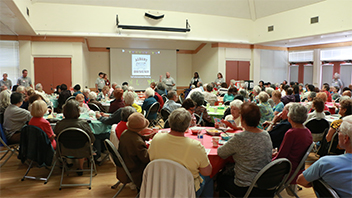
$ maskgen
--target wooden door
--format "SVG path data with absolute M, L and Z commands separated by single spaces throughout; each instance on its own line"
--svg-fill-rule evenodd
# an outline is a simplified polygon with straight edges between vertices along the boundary
M 230 85 L 230 81 L 231 79 L 235 79 L 236 81 L 238 74 L 237 76 L 238 70 L 238 61 L 226 61 L 226 81 L 227 85 Z
M 232 79 L 237 80 L 250 80 L 250 62 L 248 61 L 226 61 L 226 82 L 229 86 L 231 78 Z
M 72 86 L 71 79 L 72 76 L 71 71 L 71 58 L 34 58 L 34 66 L 35 80 L 35 84 L 40 83 L 43 85 L 43 90 L 47 93 L 53 93 L 57 85 L 65 84 L 69 87 L 68 88 Z
M 238 61 L 238 73 L 237 80 L 250 80 L 250 62 L 248 61 Z

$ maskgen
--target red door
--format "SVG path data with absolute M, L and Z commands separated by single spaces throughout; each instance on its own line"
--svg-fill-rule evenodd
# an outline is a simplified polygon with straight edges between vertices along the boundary
M 43 85 L 43 90 L 47 93 L 53 93 L 57 85 L 66 84 L 68 88 L 71 87 L 71 58 L 34 58 L 34 66 L 35 80 L 35 84 L 40 83 Z
M 251 80 L 249 79 L 250 69 L 250 62 L 248 61 L 226 61 L 226 82 L 229 86 L 231 78 L 232 79 L 237 80 Z

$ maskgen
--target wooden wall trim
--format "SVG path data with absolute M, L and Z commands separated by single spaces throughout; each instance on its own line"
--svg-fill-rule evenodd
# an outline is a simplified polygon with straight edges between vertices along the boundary
M 288 51 L 288 48 L 287 47 L 283 47 L 269 46 L 260 45 L 254 44 L 253 47 L 253 49 L 260 49 L 271 50 L 284 51 Z
M 36 41 L 55 42 L 80 42 L 84 43 L 84 38 L 82 37 L 72 37 L 54 36 L 32 36 L 22 35 L 18 36 L 10 35 L 0 35 L 0 40 L 18 40 L 16 41 L 23 40 Z
M 239 48 L 248 49 L 252 49 L 252 45 L 251 44 L 247 44 L 231 43 L 212 43 L 212 48 L 222 47 L 227 48 Z
M 207 43 L 202 43 L 194 50 L 179 50 L 178 49 L 177 54 L 197 54 L 206 44 Z
M 294 51 L 309 50 L 321 48 L 328 48 L 339 47 L 352 46 L 352 41 L 350 41 L 348 42 L 333 43 L 327 44 L 311 45 L 306 46 L 292 47 L 288 48 L 288 51 Z
M 199 46 L 198 47 L 195 51 L 194 49 L 194 54 L 197 54 L 206 44 L 207 43 L 203 43 Z
M 110 52 L 110 49 L 109 48 L 97 47 L 91 47 L 89 48 L 88 48 L 90 52 Z

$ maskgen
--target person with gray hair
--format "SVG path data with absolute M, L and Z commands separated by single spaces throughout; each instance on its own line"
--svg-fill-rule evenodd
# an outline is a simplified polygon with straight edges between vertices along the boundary
M 156 88 L 157 86 L 156 91 L 159 95 L 166 95 L 167 93 L 166 86 L 163 82 L 159 82 L 159 84 L 158 82 Z
M 217 96 L 213 93 L 212 94 L 213 88 L 214 87 L 210 84 L 207 84 L 206 89 L 202 94 L 204 95 L 204 99 L 211 105 L 209 106 L 213 106 L 216 104 L 214 103 L 218 101 L 218 100 Z
M 340 74 L 339 73 L 335 73 L 334 76 L 334 78 L 332 80 L 331 86 L 337 86 L 341 91 L 343 87 L 343 83 L 340 78 Z
M 153 89 L 149 87 L 145 90 L 145 95 L 146 97 L 142 105 L 142 110 L 145 111 L 145 115 L 147 115 L 150 107 L 152 107 L 150 106 L 156 102 L 158 101 L 154 98 L 155 93 Z M 157 113 L 155 112 L 149 114 L 147 119 L 149 120 L 153 120 L 157 118 Z
M 236 99 L 230 103 L 231 115 L 227 115 L 224 120 L 225 121 L 221 121 L 224 123 L 229 127 L 235 130 L 243 130 L 241 126 L 241 120 L 240 111 L 241 105 L 244 103 L 240 100 Z M 231 123 L 229 122 L 230 120 L 234 122 Z
M 311 133 L 303 124 L 307 117 L 307 109 L 302 105 L 298 103 L 295 103 L 290 106 L 288 116 L 288 120 L 292 126 L 292 128 L 288 130 L 285 134 L 283 141 L 278 151 L 273 153 L 273 160 L 281 158 L 287 158 L 292 164 L 291 176 L 296 169 L 300 162 L 310 146 L 312 144 L 313 140 Z M 297 188 L 296 180 L 298 175 L 292 181 L 290 186 L 286 187 L 292 190 L 286 189 L 286 190 L 289 195 L 293 196 L 291 191 L 296 192 Z M 304 171 L 300 170 L 299 174 Z
M 191 121 L 191 115 L 185 108 L 180 108 L 173 111 L 170 115 L 168 119 L 170 124 L 171 129 L 169 133 L 159 133 L 155 135 L 150 146 L 148 150 L 149 156 L 151 161 L 158 159 L 167 159 L 175 161 L 181 164 L 187 168 L 192 174 L 194 178 L 194 183 L 197 197 L 201 196 L 204 197 L 213 197 L 213 180 L 209 176 L 212 171 L 212 167 L 206 154 L 204 146 L 197 140 L 185 137 L 185 132 L 187 132 L 189 126 Z
M 258 96 L 261 91 L 261 88 L 257 85 L 255 86 L 254 86 L 253 90 L 252 94 L 253 92 L 253 96 L 250 97 L 254 97 L 253 98 L 252 102 L 258 104 L 259 104 L 259 100 Z
M 118 84 L 115 82 L 114 81 L 111 85 L 111 89 L 110 87 L 108 94 L 110 98 L 110 99 L 114 99 L 113 91 L 117 88 Z
M 190 97 L 196 104 L 195 113 L 196 114 L 200 117 L 201 117 L 200 119 L 204 120 L 206 126 L 213 127 L 214 127 L 214 123 L 212 122 L 212 118 L 208 115 L 207 110 L 203 105 L 204 103 L 204 97 L 202 93 L 198 91 L 194 91 Z
M 136 112 L 136 109 L 130 106 L 127 106 L 121 110 L 121 120 L 117 125 L 115 131 L 116 135 L 120 141 L 120 137 L 123 132 L 128 129 L 126 124 L 127 124 L 128 119 L 130 115 Z
M 9 90 L 5 90 L 1 92 L 0 95 L 0 112 L 4 112 L 7 107 L 11 104 L 10 100 L 11 92 Z
M 136 109 L 137 112 L 141 113 L 142 111 L 142 110 L 141 106 L 140 106 L 135 103 L 135 98 L 133 93 L 132 92 L 128 92 L 124 94 L 123 95 L 123 99 L 126 107 L 127 106 L 131 106 Z
M 85 87 L 82 91 L 85 99 L 85 103 L 88 103 L 89 99 L 89 97 L 90 89 L 86 88 Z
M 97 94 L 93 91 L 88 94 L 89 103 L 87 104 L 91 103 L 97 105 L 101 111 L 101 112 L 106 113 L 106 109 L 105 108 L 101 103 L 96 100 L 97 96 Z
M 343 120 L 339 130 L 338 137 L 339 141 L 338 143 L 341 148 L 345 149 L 345 154 L 338 155 L 334 155 L 326 156 L 322 157 L 301 174 L 298 176 L 297 183 L 307 188 L 313 187 L 312 186 L 311 182 L 321 179 L 325 181 L 329 186 L 335 190 L 339 197 L 352 197 L 352 165 L 351 167 L 352 161 L 352 116 L 346 116 Z
M 167 109 L 170 112 L 174 111 L 176 109 L 181 107 L 181 104 L 177 103 L 176 102 L 178 98 L 177 93 L 174 91 L 169 91 L 167 95 L 168 100 L 164 103 L 163 109 Z
M 272 108 L 268 101 L 269 97 L 269 95 L 265 92 L 260 92 L 258 96 L 259 102 L 259 104 L 258 105 L 260 110 L 261 116 L 260 122 L 258 126 L 260 129 L 264 129 L 263 128 L 262 124 L 266 121 L 271 121 L 274 117 L 274 113 Z

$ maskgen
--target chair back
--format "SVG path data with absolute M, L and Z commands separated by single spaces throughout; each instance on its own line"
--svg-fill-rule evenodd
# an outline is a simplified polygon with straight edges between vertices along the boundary
M 75 99 L 75 96 L 71 96 L 67 98 L 65 102 L 65 105 L 69 100 L 74 99 Z
M 339 196 L 334 189 L 331 188 L 327 183 L 320 179 L 312 182 L 314 191 L 317 197 L 332 198 L 339 198 Z
M 288 159 L 284 158 L 280 158 L 280 159 L 275 160 L 266 165 L 261 171 L 259 171 L 255 178 L 253 180 L 251 185 L 248 189 L 246 195 L 243 197 L 249 197 L 250 194 L 254 186 L 255 187 L 256 187 L 263 190 L 278 190 L 280 186 L 284 184 L 288 177 L 291 171 L 292 166 L 290 161 Z
M 169 122 L 168 119 L 164 122 L 164 128 L 170 128 Z
M 315 133 L 324 133 L 325 129 L 328 128 L 329 128 L 329 122 L 327 120 L 323 119 L 318 120 L 316 119 L 312 119 L 308 121 L 309 122 L 304 125 L 310 130 L 312 134 Z
M 195 198 L 194 182 L 193 174 L 186 168 L 180 164 L 174 161 L 165 159 L 157 159 L 150 162 L 145 169 L 143 173 L 143 177 L 140 194 L 140 198 L 149 197 L 186 197 Z
M 76 158 L 86 158 L 91 157 L 93 153 L 91 145 L 91 140 L 88 134 L 83 130 L 79 128 L 73 127 L 69 127 L 60 132 L 57 139 L 58 144 L 57 145 L 57 151 L 59 155 L 60 156 L 64 157 L 69 156 Z
M 160 104 L 158 102 L 154 102 L 150 107 L 145 117 L 148 119 L 149 115 L 153 113 L 157 113 L 160 107 Z
M 8 147 L 7 143 L 8 143 L 6 136 L 4 132 L 4 130 L 1 122 L 0 125 L 0 146 L 3 146 Z
M 182 95 L 183 97 L 183 93 L 182 92 L 179 96 L 179 102 L 182 104 L 184 100 L 183 101 Z
M 99 106 L 93 103 L 88 103 L 88 107 L 92 110 L 95 111 L 99 111 L 100 113 L 101 109 L 98 107 Z
M 168 109 L 164 108 L 162 108 L 160 112 L 161 115 L 163 120 L 164 120 L 164 123 L 166 121 L 171 113 Z
M 165 94 L 163 94 L 162 97 L 164 103 L 168 100 Z
M 111 141 L 107 139 L 105 139 L 104 142 L 105 146 L 107 149 L 113 161 L 116 166 L 121 167 L 123 168 L 126 174 L 130 180 L 131 181 L 134 183 L 132 176 L 125 163 L 122 157 L 119 153 L 118 151 Z
M 330 115 L 332 114 L 328 111 L 324 111 L 324 114 L 326 115 Z
M 229 106 L 231 101 L 227 101 L 223 104 L 226 106 Z
M 4 112 L 0 112 L 0 124 L 3 124 L 4 120 Z
M 205 126 L 205 123 L 201 116 L 197 115 L 199 114 L 194 113 L 195 116 L 197 121 L 197 124 L 200 124 L 201 126 Z

